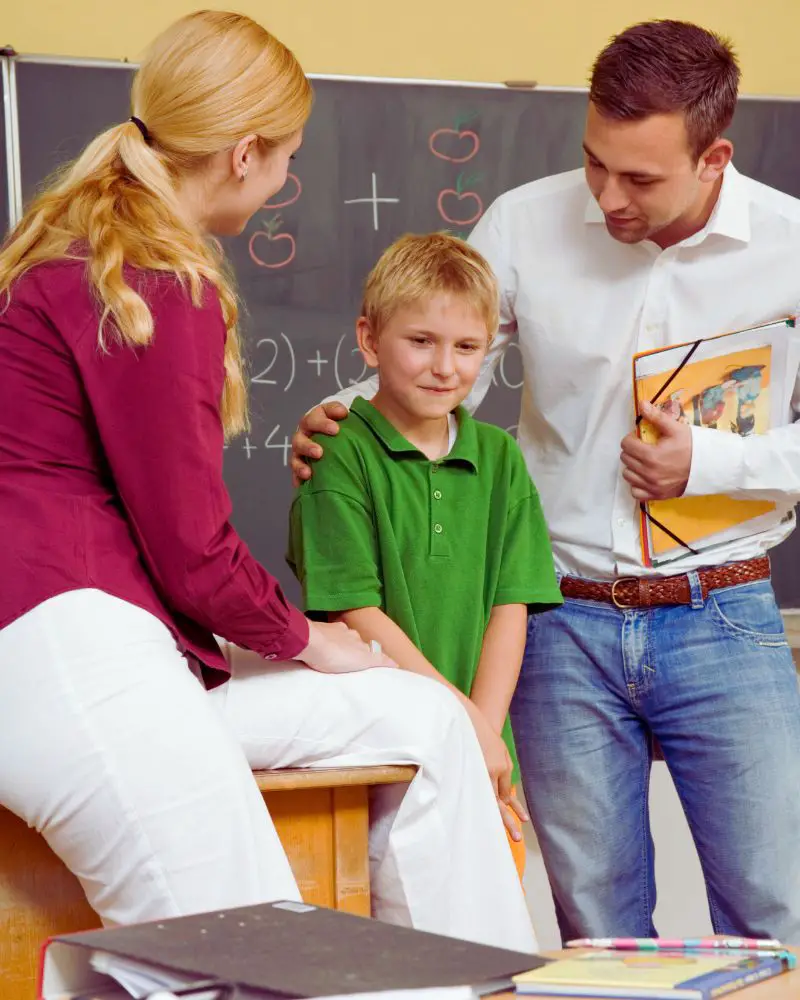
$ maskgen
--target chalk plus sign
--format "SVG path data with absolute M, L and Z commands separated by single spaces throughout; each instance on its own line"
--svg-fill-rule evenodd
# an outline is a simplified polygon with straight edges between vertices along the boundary
M 378 203 L 399 203 L 399 198 L 377 197 L 377 184 L 376 175 L 373 171 L 371 175 L 372 179 L 372 196 L 368 198 L 362 198 L 349 200 L 345 200 L 345 204 L 371 203 L 373 207 L 373 218 L 374 230 L 377 231 L 379 227 L 378 222 Z
M 321 374 L 321 365 L 329 363 L 327 359 L 322 358 L 318 349 L 315 358 L 306 359 L 309 364 L 316 365 L 317 369 L 317 376 L 319 377 Z
M 257 450 L 257 446 L 251 444 L 248 437 L 245 437 L 243 447 L 246 452 L 248 460 L 250 458 L 250 454 L 252 450 Z

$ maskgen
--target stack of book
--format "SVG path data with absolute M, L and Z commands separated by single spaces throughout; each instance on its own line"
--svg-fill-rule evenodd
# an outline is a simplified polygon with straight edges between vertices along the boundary
M 596 945 L 588 950 L 514 977 L 517 993 L 530 996 L 602 998 L 606 1000 L 710 1000 L 793 969 L 797 958 L 777 941 L 707 939 L 703 940 L 611 939 L 603 942 L 573 942 L 576 946 Z

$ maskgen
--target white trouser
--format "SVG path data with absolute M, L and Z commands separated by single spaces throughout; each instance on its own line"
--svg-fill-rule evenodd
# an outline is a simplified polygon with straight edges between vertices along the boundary
M 377 669 L 341 675 L 325 675 L 295 663 L 272 663 L 244 650 L 231 649 L 232 681 L 208 694 L 191 671 L 167 628 L 147 612 L 97 590 L 79 590 L 51 598 L 0 631 L 0 801 L 38 830 L 80 880 L 92 906 L 107 924 L 123 924 L 286 898 L 300 899 L 294 878 L 249 768 L 416 763 L 420 769 L 410 785 L 384 787 L 375 797 L 370 838 L 374 915 L 396 923 L 523 951 L 536 950 L 534 934 L 477 740 L 465 711 L 443 686 L 399 670 Z

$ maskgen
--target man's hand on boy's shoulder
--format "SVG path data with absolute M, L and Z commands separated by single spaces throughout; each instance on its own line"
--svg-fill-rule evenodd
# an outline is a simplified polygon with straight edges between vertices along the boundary
M 323 447 L 311 439 L 313 434 L 321 434 L 334 437 L 339 431 L 338 422 L 344 420 L 348 413 L 347 407 L 338 402 L 329 402 L 318 405 L 306 413 L 301 420 L 292 438 L 292 449 L 291 464 L 293 485 L 297 487 L 304 481 L 310 479 L 313 473 L 309 460 L 319 460 L 323 454 Z

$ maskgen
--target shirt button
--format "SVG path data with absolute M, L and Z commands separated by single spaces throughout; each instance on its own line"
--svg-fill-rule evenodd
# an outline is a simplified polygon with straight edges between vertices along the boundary
M 436 523 L 435 525 L 434 523 L 434 532 L 438 534 L 442 533 L 443 529 L 442 525 L 440 523 Z
M 277 654 L 269 654 L 264 658 L 268 660 L 273 660 L 277 659 Z
M 617 526 L 621 528 L 626 526 L 626 521 L 624 518 L 620 517 L 621 518 L 617 518 Z
M 432 464 L 431 469 L 431 474 L 435 474 L 437 471 L 438 466 L 436 464 Z
M 436 489 L 433 493 L 433 497 L 438 500 L 442 498 L 442 494 L 440 490 Z

